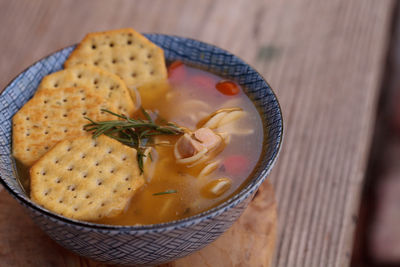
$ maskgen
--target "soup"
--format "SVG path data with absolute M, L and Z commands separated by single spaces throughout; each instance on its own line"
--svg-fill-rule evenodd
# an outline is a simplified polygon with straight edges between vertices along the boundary
M 215 111 L 220 111 L 215 114 L 238 112 L 237 116 L 231 115 L 232 121 L 212 130 L 224 134 L 224 144 L 199 160 L 190 163 L 178 162 L 176 156 L 176 143 L 183 136 L 157 136 L 152 146 L 151 157 L 147 157 L 144 167 L 144 172 L 146 183 L 133 197 L 124 212 L 116 217 L 101 219 L 98 223 L 120 225 L 153 224 L 177 220 L 203 212 L 221 203 L 240 190 L 256 165 L 261 153 L 263 137 L 262 123 L 257 110 L 251 101 L 239 87 L 230 88 L 230 82 L 226 82 L 228 86 L 218 90 L 216 84 L 224 82 L 222 78 L 205 71 L 178 63 L 173 63 L 169 68 L 169 84 L 153 84 L 151 90 L 147 88 L 139 88 L 139 92 L 142 106 L 157 122 L 170 121 L 193 132 L 199 128 L 205 127 Z
M 163 50 L 134 30 L 128 28 L 97 33 L 89 33 L 73 51 L 64 63 L 64 69 L 45 76 L 41 81 L 34 96 L 13 116 L 13 155 L 24 167 L 19 169 L 20 180 L 33 201 L 42 207 L 69 218 L 113 225 L 138 225 L 163 223 L 195 215 L 219 205 L 241 189 L 252 172 L 260 157 L 263 141 L 263 129 L 260 117 L 253 103 L 236 83 L 199 69 L 187 66 L 178 60 L 166 65 Z
M 161 124 L 171 122 L 193 134 L 198 129 L 209 129 L 221 138 L 219 145 L 192 162 L 180 162 L 177 158 L 177 144 L 183 135 L 159 135 L 146 145 L 148 154 L 145 158 L 143 173 L 146 183 L 136 192 L 123 212 L 115 217 L 99 219 L 97 223 L 116 225 L 138 225 L 162 223 L 184 218 L 203 212 L 220 204 L 239 191 L 245 183 L 258 161 L 262 150 L 263 134 L 262 123 L 256 108 L 239 86 L 230 81 L 226 81 L 220 77 L 211 73 L 176 62 L 169 65 L 169 81 L 152 83 L 137 89 L 136 106 L 141 106 L 156 123 Z M 16 162 L 20 180 L 27 193 L 29 193 L 29 169 Z M 228 118 L 222 126 L 213 125 L 217 117 L 224 117 Z M 145 119 L 140 108 L 133 117 Z

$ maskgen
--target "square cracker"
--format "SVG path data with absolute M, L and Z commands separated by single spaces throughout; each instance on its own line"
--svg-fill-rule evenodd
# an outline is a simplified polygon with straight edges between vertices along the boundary
M 43 89 L 53 89 L 73 87 L 79 87 L 81 86 L 89 88 L 93 88 L 95 92 L 111 103 L 112 106 L 116 106 L 118 108 L 118 112 L 125 115 L 132 116 L 135 110 L 134 105 L 127 88 L 124 82 L 116 75 L 102 69 L 92 66 L 77 65 L 48 75 L 43 78 L 38 88 L 38 93 Z
M 64 65 L 67 68 L 79 64 L 84 64 L 97 66 L 117 75 L 126 83 L 129 89 L 138 87 L 150 81 L 166 79 L 167 73 L 163 50 L 139 33 L 127 27 L 126 29 L 114 30 L 104 32 L 92 33 L 87 34 L 81 42 L 70 55 Z
M 89 136 L 85 136 L 60 142 L 31 167 L 31 197 L 35 202 L 52 211 L 70 218 L 91 221 L 115 216 L 122 212 L 137 189 L 144 185 L 144 178 L 141 176 L 136 157 L 136 150 L 106 136 L 101 136 L 95 139 Z
M 86 116 L 95 120 L 106 120 L 113 119 L 112 115 L 100 111 L 101 108 L 106 108 L 115 112 L 116 108 L 111 106 L 100 96 L 96 95 L 92 89 L 82 87 L 62 88 L 58 90 L 44 89 L 39 92 L 20 109 L 13 117 L 13 156 L 25 166 L 30 166 L 49 150 L 58 142 L 67 138 L 71 138 L 83 135 L 90 135 L 82 127 L 89 122 L 83 117 Z

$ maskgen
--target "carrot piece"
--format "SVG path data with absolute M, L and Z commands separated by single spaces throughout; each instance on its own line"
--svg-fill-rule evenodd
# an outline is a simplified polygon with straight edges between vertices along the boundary
M 240 92 L 240 90 L 237 84 L 231 81 L 227 81 L 223 80 L 225 81 L 221 81 L 216 84 L 216 89 L 223 94 L 231 96 L 236 95 Z
M 180 61 L 175 61 L 169 65 L 168 70 L 168 76 L 169 80 L 173 82 L 177 82 L 181 81 L 185 78 L 186 74 L 185 65 Z
M 249 167 L 249 160 L 245 157 L 241 155 L 233 155 L 228 157 L 223 161 L 223 165 L 224 167 L 226 172 L 233 175 L 243 174 Z

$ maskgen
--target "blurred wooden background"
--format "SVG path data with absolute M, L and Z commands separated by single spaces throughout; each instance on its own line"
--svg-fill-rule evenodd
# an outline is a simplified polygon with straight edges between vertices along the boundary
M 151 1 L 108 0 L 88 1 L 16 0 L 12 1 L 0 0 L 0 88 L 4 87 L 14 76 L 35 61 L 56 50 L 79 41 L 88 32 L 125 27 L 133 27 L 142 32 L 156 32 L 190 37 L 214 44 L 232 52 L 254 66 L 268 81 L 275 90 L 281 103 L 285 121 L 284 147 L 279 160 L 270 178 L 275 188 L 278 204 L 279 230 L 275 255 L 274 266 L 345 266 L 349 263 L 359 201 L 359 195 L 363 181 L 375 114 L 377 97 L 389 35 L 389 29 L 394 0 L 332 0 L 328 1 L 308 0 L 295 0 L 281 1 L 267 0 L 197 1 L 193 0 Z M 3 245 L 0 249 L 0 256 L 8 248 Z

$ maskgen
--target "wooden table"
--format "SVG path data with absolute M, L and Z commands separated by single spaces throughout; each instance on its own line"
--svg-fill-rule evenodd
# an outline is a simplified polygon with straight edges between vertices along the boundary
M 4 87 L 14 76 L 36 60 L 60 48 L 77 42 L 88 32 L 124 27 L 133 27 L 142 32 L 154 32 L 178 35 L 195 38 L 227 49 L 251 64 L 266 78 L 275 90 L 282 105 L 285 123 L 285 137 L 283 150 L 277 165 L 270 177 L 275 188 L 278 205 L 279 228 L 273 266 L 347 266 L 349 262 L 361 188 L 364 176 L 382 71 L 384 66 L 394 0 L 332 0 L 328 1 L 310 0 L 290 0 L 284 1 L 264 0 L 198 1 L 194 0 L 150 1 L 109 0 L 89 1 L 16 0 L 12 1 L 0 0 L 0 88 Z M 3 240 L 0 247 L 0 258 L 5 264 L 10 254 L 19 257 L 16 251 L 10 252 L 10 247 L 16 240 Z M 14 202 L 1 194 L 1 204 Z M 63 249 L 56 247 L 60 254 L 68 255 Z M 65 266 L 77 266 L 65 261 Z

